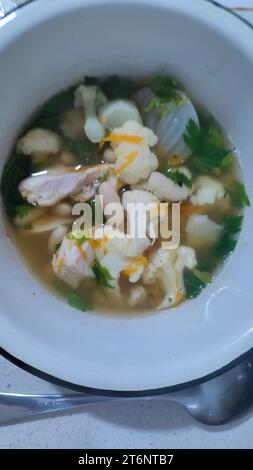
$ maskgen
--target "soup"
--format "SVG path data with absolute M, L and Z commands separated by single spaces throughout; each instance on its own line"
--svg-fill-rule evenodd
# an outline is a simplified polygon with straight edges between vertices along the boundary
M 2 194 L 12 238 L 23 259 L 35 275 L 72 307 L 81 310 L 128 312 L 173 308 L 197 296 L 213 280 L 222 264 L 235 248 L 243 219 L 242 210 L 250 203 L 240 176 L 240 170 L 235 151 L 218 123 L 190 98 L 182 85 L 170 77 L 158 75 L 143 81 L 131 80 L 114 76 L 104 78 L 86 77 L 83 82 L 53 97 L 41 107 L 18 139 L 2 174 Z M 164 238 L 161 227 L 167 230 Z

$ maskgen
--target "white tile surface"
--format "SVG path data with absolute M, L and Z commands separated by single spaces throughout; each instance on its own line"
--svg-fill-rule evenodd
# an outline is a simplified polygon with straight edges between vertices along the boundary
M 132 402 L 122 403 L 111 403 L 89 406 L 82 412 L 43 419 L 37 419 L 29 422 L 16 424 L 0 428 L 0 448 L 80 448 L 84 449 L 97 448 L 189 448 L 236 448 L 253 449 L 253 413 L 248 419 L 230 426 L 217 428 L 207 428 L 196 423 L 179 407 L 161 400 L 153 403 L 137 400 Z M 45 393 L 57 391 L 57 387 L 40 380 L 19 369 L 0 357 L 0 391 Z M 253 0 L 219 0 L 228 7 L 236 7 L 253 8 Z M 244 11 L 240 13 L 253 22 L 253 13 Z M 0 0 L 0 13 L 2 4 L 10 0 Z M 24 0 L 16 0 L 17 4 Z

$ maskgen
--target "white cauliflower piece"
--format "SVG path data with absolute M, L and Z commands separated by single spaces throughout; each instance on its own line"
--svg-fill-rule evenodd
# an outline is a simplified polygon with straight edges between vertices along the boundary
M 127 211 L 127 205 L 131 203 L 132 204 L 138 204 L 140 203 L 146 206 L 153 203 L 158 203 L 159 201 L 158 197 L 153 194 L 150 192 L 143 190 L 133 190 L 131 191 L 126 191 L 123 193 L 122 200 L 122 205 L 125 211 L 126 209 Z
M 148 238 L 143 239 L 131 238 L 118 230 L 113 230 L 114 238 L 107 238 L 106 233 L 104 239 L 106 241 L 102 249 L 95 250 L 95 254 L 101 266 L 106 268 L 113 279 L 110 283 L 112 287 L 118 287 L 120 275 L 122 273 L 128 277 L 130 282 L 137 283 L 142 274 L 148 259 L 143 255 L 144 251 L 148 249 L 151 243 Z
M 144 304 L 145 301 L 147 297 L 147 293 L 144 287 L 142 286 L 136 286 L 131 288 L 128 299 L 128 304 L 132 307 Z
M 222 231 L 222 226 L 214 222 L 206 215 L 192 214 L 188 219 L 186 226 L 186 230 L 187 238 L 188 243 L 193 246 L 206 245 L 210 245 L 216 242 L 220 235 Z
M 156 155 L 149 149 L 157 143 L 157 138 L 153 132 L 136 121 L 127 121 L 122 127 L 113 129 L 113 135 L 127 136 L 130 138 L 141 138 L 140 142 L 117 142 L 112 142 L 112 145 L 115 151 L 116 158 L 115 169 L 124 183 L 129 184 L 135 184 L 142 180 L 147 179 L 152 172 L 158 167 L 158 161 Z
M 144 144 L 150 147 L 152 147 L 156 145 L 158 141 L 157 137 L 152 130 L 144 126 L 138 122 L 133 120 L 128 120 L 130 121 L 125 122 L 123 126 L 122 127 L 114 128 L 113 130 L 113 134 L 116 134 L 130 136 L 135 136 L 142 137 L 144 141 L 140 144 Z M 118 147 L 119 143 L 112 143 L 113 147 Z
M 88 240 L 81 244 L 76 241 L 65 236 L 58 251 L 53 257 L 52 264 L 53 270 L 58 277 L 75 289 L 78 288 L 81 282 L 85 278 L 94 278 L 94 274 L 92 268 L 94 261 L 94 252 Z
M 192 270 L 197 264 L 195 252 L 192 248 L 182 246 L 175 250 L 159 249 L 150 256 L 148 264 L 143 273 L 142 277 L 144 284 L 150 284 L 154 283 L 158 280 L 162 284 L 165 294 L 163 299 L 158 308 L 161 309 L 175 306 L 183 300 L 185 289 L 183 278 L 183 273 L 185 266 Z
M 185 294 L 185 288 L 184 284 L 183 273 L 185 268 L 192 269 L 197 265 L 197 262 L 195 250 L 193 248 L 184 246 L 180 246 L 177 250 L 177 257 L 175 265 L 175 269 L 177 274 L 177 278 L 178 288 L 179 292 L 183 295 Z
M 101 141 L 105 135 L 105 129 L 99 120 L 97 116 L 97 108 L 107 102 L 107 100 L 105 96 L 100 89 L 96 86 L 91 86 L 81 85 L 74 91 L 74 104 L 75 108 L 83 107 L 85 111 L 85 117 L 84 130 L 87 137 L 91 142 L 96 143 Z
M 131 233 L 138 234 L 138 228 L 141 236 L 141 230 L 151 238 L 157 238 L 158 225 L 159 207 L 160 200 L 153 194 L 147 191 L 143 190 L 124 191 L 122 198 L 122 205 L 127 214 L 128 227 Z
M 38 153 L 50 153 L 55 154 L 59 152 L 61 145 L 61 140 L 59 136 L 52 131 L 38 128 L 31 130 L 18 141 L 17 148 L 17 152 L 22 154 L 28 156 Z
M 115 171 L 119 174 L 120 178 L 124 183 L 129 184 L 135 184 L 142 180 L 147 179 L 153 171 L 157 169 L 158 165 L 158 161 L 156 155 L 150 151 L 150 149 L 147 145 L 143 144 L 137 145 L 126 143 L 120 143 L 115 151 L 116 156 Z
M 193 205 L 199 206 L 207 204 L 214 204 L 218 200 L 223 199 L 226 193 L 224 186 L 218 181 L 214 179 L 207 176 L 200 176 L 194 184 L 195 191 L 190 200 Z

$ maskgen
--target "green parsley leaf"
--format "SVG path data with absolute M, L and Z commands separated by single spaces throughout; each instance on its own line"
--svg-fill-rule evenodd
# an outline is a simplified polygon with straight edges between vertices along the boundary
M 212 275 L 208 272 L 201 271 L 195 268 L 193 271 L 194 275 L 203 283 L 206 285 L 210 283 L 212 280 Z
M 243 216 L 225 216 L 223 221 L 224 227 L 224 231 L 230 234 L 237 234 L 241 229 L 243 218 Z
M 80 233 L 81 236 L 80 237 L 78 233 L 78 237 L 75 232 L 69 232 L 66 236 L 66 238 L 73 241 L 78 245 L 80 246 L 81 245 L 87 240 L 86 236 L 84 234 Z
M 221 130 L 213 125 L 207 129 L 199 127 L 191 118 L 187 126 L 187 131 L 183 137 L 186 144 L 193 153 L 193 163 L 196 168 L 202 172 L 207 172 L 221 167 L 226 168 L 233 160 L 231 156 L 231 150 L 224 148 L 223 143 L 223 136 Z
M 70 306 L 76 309 L 84 312 L 91 309 L 91 307 L 90 302 L 86 301 L 77 293 L 72 291 L 68 285 L 63 282 L 59 280 L 55 280 L 53 284 L 54 289 L 58 291 L 59 294 L 65 298 Z
M 80 311 L 85 312 L 90 309 L 90 305 L 83 300 L 79 294 L 75 293 L 71 293 L 68 297 L 68 302 L 71 307 Z
M 25 203 L 20 205 L 19 205 L 15 207 L 15 214 L 22 218 L 22 217 L 26 216 L 29 212 L 35 208 L 34 206 L 27 203 Z
M 187 126 L 187 133 L 183 135 L 184 141 L 185 143 L 188 147 L 193 153 L 197 153 L 199 149 L 201 141 L 201 132 L 200 128 L 196 122 L 191 119 L 190 120 Z
M 64 147 L 66 151 L 71 153 L 75 155 L 80 163 L 83 164 L 88 164 L 92 162 L 94 154 L 94 144 L 87 140 L 83 140 L 75 141 L 71 139 L 65 139 L 64 143 Z
M 213 251 L 213 256 L 219 259 L 224 259 L 228 257 L 234 250 L 238 241 L 231 237 L 238 233 L 241 229 L 242 224 L 243 216 L 225 216 L 223 222 L 224 230 L 220 238 L 214 246 Z
M 177 95 L 178 90 L 182 89 L 182 85 L 179 82 L 172 78 L 168 76 L 164 75 L 158 75 L 154 77 L 153 78 L 150 83 L 150 88 L 157 97 L 161 100 L 167 102 L 173 100 L 173 99 L 178 97 L 178 93 Z
M 93 268 L 92 268 L 96 278 L 98 284 L 105 287 L 109 288 L 113 288 L 110 283 L 110 282 L 114 280 L 114 279 L 109 272 L 106 267 L 101 266 L 99 262 L 95 261 Z
M 236 246 L 237 242 L 237 241 L 232 238 L 231 237 L 229 233 L 225 232 L 219 240 L 218 240 L 213 249 L 213 254 L 216 258 L 223 259 L 227 258 L 234 250 Z
M 186 298 L 188 299 L 192 299 L 197 297 L 206 286 L 210 283 L 212 279 L 212 275 L 211 274 L 206 272 L 202 272 L 196 269 L 192 270 L 191 270 L 187 268 L 184 271 L 184 283 L 186 291 Z
M 163 173 L 174 182 L 180 186 L 184 185 L 189 188 L 192 188 L 192 183 L 190 179 L 182 172 L 179 171 L 181 170 L 173 170 L 170 168 Z
M 239 181 L 235 181 L 233 189 L 228 191 L 229 196 L 234 206 L 240 209 L 244 208 L 246 206 L 250 207 L 250 201 L 245 189 L 244 184 Z

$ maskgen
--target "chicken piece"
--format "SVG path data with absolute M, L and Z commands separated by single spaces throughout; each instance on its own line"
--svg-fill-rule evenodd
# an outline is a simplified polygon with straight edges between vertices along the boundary
M 94 274 L 92 268 L 94 261 L 94 251 L 88 241 L 81 243 L 74 239 L 70 239 L 67 234 L 63 240 L 60 247 L 57 252 L 53 257 L 52 264 L 53 270 L 58 277 L 74 289 L 78 288 L 81 282 L 85 278 L 94 278 Z
M 222 230 L 222 226 L 214 222 L 206 215 L 192 214 L 188 219 L 186 226 L 187 242 L 188 240 L 189 245 L 196 247 L 203 246 L 209 246 L 215 243 L 218 239 L 221 234 Z
M 61 145 L 61 140 L 59 136 L 52 131 L 38 128 L 31 130 L 24 136 L 18 141 L 17 148 L 17 152 L 27 156 L 43 153 L 50 153 L 55 154 L 59 152 Z
M 192 195 L 190 200 L 193 205 L 199 206 L 207 204 L 213 204 L 217 201 L 225 197 L 226 191 L 223 185 L 218 181 L 214 179 L 207 176 L 200 176 L 194 184 L 194 194 Z
M 62 168 L 52 169 L 34 175 L 23 180 L 19 186 L 19 190 L 23 198 L 31 204 L 46 207 L 54 206 L 69 195 L 74 195 L 75 200 L 82 201 L 90 199 L 97 191 L 99 181 L 106 175 L 111 165 L 102 164 L 91 167 L 86 167 L 67 169 Z
M 159 280 L 165 293 L 164 298 L 158 308 L 159 309 L 173 307 L 180 303 L 184 297 L 185 290 L 183 278 L 183 273 L 185 266 L 192 270 L 197 264 L 195 252 L 192 248 L 182 246 L 175 250 L 169 250 L 160 248 L 149 257 L 149 261 L 143 273 L 142 277 L 144 284 L 152 284 Z

